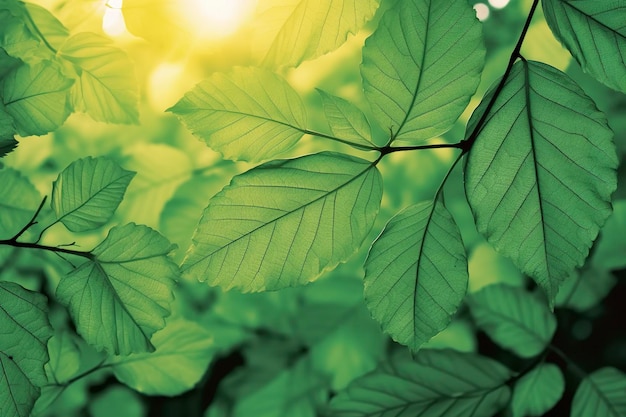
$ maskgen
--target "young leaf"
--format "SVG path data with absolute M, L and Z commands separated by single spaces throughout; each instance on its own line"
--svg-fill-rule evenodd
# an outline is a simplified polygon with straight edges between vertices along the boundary
M 512 412 L 512 417 L 537 416 L 541 416 L 552 408 L 559 400 L 563 394 L 565 386 L 564 378 L 559 368 L 553 364 L 540 364 L 521 378 L 515 385 L 511 404 Z
M 221 152 L 226 158 L 254 162 L 272 157 L 290 148 L 302 137 L 306 123 L 306 115 L 304 106 L 299 96 L 284 79 L 268 71 L 256 68 L 236 68 L 228 74 L 216 73 L 200 83 L 190 91 L 174 106 L 168 110 L 172 112 L 196 135 L 214 149 Z
M 173 248 L 167 240 L 157 232 L 145 226 L 139 226 L 132 223 L 122 226 L 118 226 L 111 229 L 106 239 L 93 250 L 94 259 L 87 261 L 62 279 L 57 289 L 58 300 L 67 306 L 79 333 L 87 342 L 98 348 L 104 348 L 111 353 L 125 355 L 132 353 L 155 350 L 149 339 L 153 333 L 165 326 L 164 318 L 169 312 L 169 304 L 172 298 L 172 288 L 177 277 L 177 266 L 166 256 Z
M 626 379 L 626 375 L 617 369 L 609 367 L 605 367 L 598 370 L 585 378 L 578 387 L 573 399 L 572 406 L 571 417 L 585 417 L 589 416 L 600 417 L 623 417 L 626 413 Z
M 624 63 L 626 59 L 626 26 L 624 22 L 626 15 L 626 4 L 625 0 L 607 1 L 579 0 L 543 0 L 542 4 L 547 22 L 555 35 L 568 49 L 583 69 L 604 84 L 612 88 L 626 93 L 626 67 Z
M 0 169 L 0 213 L 0 238 L 9 238 L 16 234 L 24 226 L 29 222 L 41 200 L 40 194 L 31 182 L 17 171 L 10 168 Z
M 514 261 L 518 268 L 535 279 L 553 303 L 560 284 L 577 266 L 581 266 L 599 229 L 611 212 L 610 197 L 616 186 L 616 172 L 617 160 L 611 132 L 602 113 L 597 110 L 594 104 L 569 77 L 555 69 L 537 62 L 520 61 L 516 63 L 478 135 L 465 165 L 465 189 L 478 229 L 496 249 Z M 493 90 L 484 99 L 470 120 L 467 131 L 470 135 L 493 95 Z
M 369 146 L 373 146 L 371 126 L 362 111 L 353 104 L 342 98 L 330 94 L 322 90 L 317 90 L 321 97 L 326 118 L 333 134 L 342 139 L 348 140 L 358 144 Z
M 372 18 L 379 4 L 379 0 L 298 0 L 290 2 L 296 6 L 281 26 L 270 47 L 263 64 L 273 68 L 283 66 L 296 66 L 305 60 L 318 57 L 339 47 L 347 38 L 348 34 L 357 32 L 365 22 Z M 271 9 L 268 14 L 267 18 L 271 18 Z
M 75 65 L 79 78 L 72 88 L 72 100 L 75 110 L 85 112 L 97 121 L 112 123 L 138 124 L 138 85 L 135 77 L 133 65 L 125 52 L 113 46 L 110 39 L 91 33 L 78 33 L 67 40 L 59 51 L 60 56 Z
M 247 292 L 277 289 L 311 282 L 324 271 L 347 259 L 360 245 L 372 227 L 380 205 L 382 190 L 380 173 L 371 162 L 345 155 L 325 152 L 293 159 L 269 162 L 234 178 L 230 185 L 212 198 L 201 219 L 183 266 L 183 271 L 203 281 L 208 280 L 211 285 L 219 285 L 227 289 L 235 287 Z
M 17 133 L 23 136 L 36 135 L 43 135 L 60 127 L 70 114 L 69 95 L 69 89 L 73 82 L 62 74 L 57 65 L 50 61 L 44 61 L 33 65 L 22 65 L 9 72 L 0 82 L 0 96 L 4 100 L 5 110 L 13 117 Z
M 498 344 L 522 357 L 533 357 L 540 353 L 551 340 L 557 325 L 555 317 L 548 309 L 546 305 L 522 288 L 513 287 L 502 284 L 487 286 L 470 296 L 469 302 L 476 324 L 481 328 Z
M 155 347 L 155 351 L 150 353 L 137 353 L 122 357 L 117 356 L 110 362 L 115 376 L 122 382 L 132 388 L 144 394 L 173 396 L 178 395 L 192 388 L 200 379 L 205 372 L 214 353 L 214 344 L 212 335 L 203 327 L 195 323 L 181 320 L 177 320 L 167 324 L 163 329 L 154 334 L 152 341 Z
M 491 417 L 505 406 L 510 396 L 510 389 L 504 384 L 511 376 L 511 372 L 497 362 L 478 355 L 447 350 L 423 350 L 416 356 L 415 361 L 399 360 L 384 365 L 379 369 L 356 380 L 345 390 L 332 400 L 330 417 L 384 417 L 388 416 L 453 417 Z
M 361 68 L 366 96 L 371 104 L 375 115 L 383 127 L 393 130 L 393 139 L 424 140 L 438 135 L 450 129 L 467 105 L 477 88 L 484 63 L 485 53 L 481 27 L 471 6 L 464 1 L 416 0 L 398 1 L 393 8 L 387 11 L 374 34 L 367 39 L 363 51 L 363 62 Z
M 459 230 L 449 212 L 442 203 L 425 202 L 407 208 L 391 219 L 381 234 L 372 246 L 365 264 L 364 297 L 373 317 L 382 324 L 383 329 L 395 340 L 410 347 L 414 351 L 446 327 L 457 310 L 465 294 L 468 282 L 467 261 Z
M 31 292 L 14 283 L 0 282 L 0 332 L 3 336 L 0 340 L 0 414 L 4 417 L 24 417 L 29 415 L 40 392 L 40 388 L 47 383 L 44 366 L 48 360 L 47 341 L 52 335 L 52 330 L 48 321 L 47 300 L 43 295 Z
M 136 173 L 123 169 L 111 159 L 105 157 L 95 158 L 90 157 L 77 160 L 60 173 L 53 185 L 51 205 L 57 216 L 57 221 L 61 221 L 69 230 L 76 232 L 88 231 L 104 225 L 113 215 L 122 200 L 127 187 Z

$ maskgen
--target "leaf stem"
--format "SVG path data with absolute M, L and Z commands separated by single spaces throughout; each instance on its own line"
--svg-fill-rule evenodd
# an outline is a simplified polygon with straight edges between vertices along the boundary
M 47 199 L 47 196 L 44 196 L 34 214 L 27 224 L 9 240 L 16 241 L 20 237 L 31 227 L 37 223 L 36 219 L 40 213 Z
M 356 143 L 348 140 L 339 138 L 334 136 L 311 130 L 302 128 L 298 128 L 302 133 L 327 139 L 348 145 L 357 149 L 367 151 L 380 151 L 380 148 L 373 145 L 370 146 L 368 145 Z
M 539 0 L 533 0 L 529 13 L 515 47 L 512 52 L 506 69 L 502 77 L 482 115 L 469 137 L 465 140 L 461 142 L 462 146 L 461 148 L 463 154 L 468 153 L 476 140 L 489 114 L 506 83 L 514 65 L 518 58 L 521 58 L 520 51 L 539 2 Z
M 463 149 L 464 145 L 463 142 L 459 142 L 450 144 L 449 143 L 439 144 L 420 145 L 410 146 L 401 146 L 395 147 L 388 145 L 378 148 L 376 148 L 383 156 L 392 153 L 400 151 L 424 150 L 427 149 L 452 148 Z
M 577 375 L 581 380 L 587 377 L 588 374 L 575 362 L 566 354 L 560 349 L 553 344 L 549 344 L 546 349 L 554 353 L 562 359 L 573 372 L 573 373 Z

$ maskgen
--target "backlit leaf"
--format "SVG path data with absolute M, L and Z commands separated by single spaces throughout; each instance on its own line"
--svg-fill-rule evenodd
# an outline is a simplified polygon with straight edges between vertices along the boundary
M 594 104 L 572 80 L 558 70 L 537 62 L 522 61 L 515 64 L 511 73 L 488 116 L 468 157 L 465 168 L 465 189 L 478 229 L 496 249 L 508 257 L 525 273 L 534 278 L 547 294 L 549 301 L 553 303 L 560 284 L 575 268 L 582 265 L 600 227 L 611 212 L 610 197 L 616 186 L 616 173 L 617 160 L 610 130 L 603 115 L 596 109 Z M 484 99 L 470 120 L 468 127 L 468 136 L 472 132 L 493 94 L 493 89 Z
M 318 89 L 318 92 L 322 99 L 324 112 L 333 134 L 339 138 L 351 141 L 358 144 L 362 144 L 368 146 L 372 146 L 372 132 L 370 124 L 361 110 L 353 104 L 346 100 Z
M 69 89 L 73 81 L 63 76 L 58 66 L 50 61 L 43 61 L 33 65 L 22 65 L 9 72 L 0 82 L 0 95 L 4 102 L 6 112 L 13 117 L 17 131 L 21 136 L 36 135 L 42 135 L 54 130 L 61 126 L 70 114 L 69 95 Z
M 126 53 L 113 45 L 110 39 L 91 33 L 78 33 L 67 40 L 59 52 L 60 56 L 73 63 L 76 67 L 79 78 L 74 84 L 72 91 L 72 100 L 75 110 L 86 112 L 95 120 L 104 122 L 129 124 L 138 122 L 138 84 L 135 78 L 134 67 Z
M 192 388 L 200 379 L 206 371 L 209 363 L 214 353 L 214 342 L 211 332 L 198 324 L 181 320 L 176 320 L 169 323 L 161 330 L 154 334 L 152 341 L 156 351 L 148 353 L 137 353 L 122 357 L 116 357 L 111 361 L 113 372 L 120 381 L 143 394 L 172 396 L 180 394 Z
M 84 263 L 62 279 L 57 289 L 58 300 L 67 306 L 79 333 L 86 341 L 98 348 L 105 348 L 108 352 L 122 355 L 155 350 L 149 339 L 153 333 L 165 326 L 164 317 L 169 314 L 169 304 L 172 298 L 172 288 L 177 276 L 177 266 L 166 256 L 173 248 L 165 238 L 155 231 L 145 226 L 131 224 L 112 228 L 105 240 L 92 251 L 95 258 Z
M 565 386 L 565 380 L 559 367 L 553 364 L 541 364 L 520 378 L 515 385 L 511 404 L 512 410 L 512 417 L 537 416 L 541 416 L 554 407 L 563 394 Z
M 382 190 L 381 175 L 372 163 L 358 158 L 327 152 L 294 159 L 269 162 L 234 178 L 229 186 L 212 198 L 201 219 L 182 269 L 188 274 L 213 285 L 229 288 L 237 287 L 245 291 L 269 290 L 304 284 L 313 280 L 326 270 L 347 259 L 361 244 L 372 226 L 380 205 Z
M 40 393 L 40 389 L 47 381 L 43 365 L 48 361 L 47 341 L 52 335 L 52 330 L 48 321 L 47 300 L 43 295 L 31 292 L 14 283 L 0 282 L 0 340 L 0 414 L 4 417 L 28 417 Z
M 116 163 L 107 157 L 93 158 L 89 157 L 75 161 L 71 164 L 61 173 L 53 184 L 52 199 L 52 206 L 57 216 L 57 221 L 61 221 L 70 231 L 80 232 L 94 229 L 103 225 L 110 220 L 121 201 L 128 185 L 134 176 L 134 172 L 124 170 Z
M 31 219 L 41 200 L 40 194 L 31 182 L 17 171 L 10 168 L 0 169 L 0 238 L 9 238 L 16 234 Z
M 365 264 L 365 282 L 364 297 L 373 316 L 395 340 L 416 350 L 448 325 L 465 295 L 468 279 L 466 255 L 460 233 L 451 215 L 442 203 L 425 202 L 407 208 L 391 219 L 381 234 L 372 246 Z
M 372 18 L 379 4 L 379 0 L 296 0 L 278 5 L 272 4 L 273 8 L 267 10 L 262 10 L 259 18 L 271 20 L 274 25 L 275 15 L 274 8 L 290 10 L 288 16 L 280 25 L 278 32 L 274 38 L 271 34 L 264 34 L 273 40 L 263 64 L 270 67 L 289 66 L 296 66 L 304 60 L 315 58 L 335 49 L 345 42 L 350 33 L 354 34 L 362 27 L 365 22 Z M 285 12 L 280 10 L 279 15 Z
M 13 123 L 13 118 L 5 111 L 4 106 L 0 100 L 0 158 L 11 152 L 17 145 L 19 143 L 14 139 L 15 129 Z
M 249 161 L 260 161 L 276 155 L 290 148 L 302 137 L 306 122 L 305 108 L 299 96 L 284 79 L 268 71 L 256 68 L 236 68 L 227 74 L 216 73 L 200 83 L 190 91 L 173 107 L 168 110 L 176 114 L 190 130 L 212 148 L 221 152 L 226 158 Z
M 557 325 L 555 317 L 549 310 L 546 304 L 542 302 L 524 289 L 501 284 L 486 287 L 471 295 L 469 300 L 472 314 L 478 326 L 482 329 L 499 345 L 512 351 L 522 357 L 531 357 L 540 353 L 551 340 Z
M 413 361 L 406 360 L 396 360 L 383 366 L 377 370 L 356 380 L 345 390 L 331 401 L 331 417 L 459 417 L 491 417 L 505 406 L 510 396 L 510 390 L 505 384 L 511 375 L 510 371 L 497 362 L 478 355 L 447 350 L 422 350 Z
M 573 399 L 572 406 L 571 417 L 586 417 L 590 416 L 599 417 L 623 417 L 626 413 L 626 375 L 617 369 L 609 367 L 605 367 L 598 370 L 585 378 L 578 387 Z
M 566 46 L 583 69 L 601 82 L 614 89 L 626 92 L 626 35 L 626 1 L 622 0 L 605 1 L 583 0 L 543 0 L 542 4 L 547 22 L 557 38 Z
M 386 12 L 375 33 L 366 40 L 361 71 L 364 81 L 365 93 L 382 128 L 393 130 L 393 138 L 408 140 L 424 140 L 438 135 L 450 129 L 467 105 L 477 88 L 484 63 L 485 52 L 481 27 L 471 6 L 465 1 L 415 0 L 398 1 L 393 8 Z

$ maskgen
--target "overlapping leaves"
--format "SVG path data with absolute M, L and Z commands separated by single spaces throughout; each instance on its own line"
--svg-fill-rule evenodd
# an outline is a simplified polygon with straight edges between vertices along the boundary
M 572 80 L 558 70 L 537 62 L 520 61 L 516 63 L 485 120 L 465 165 L 465 189 L 478 229 L 497 249 L 510 258 L 525 273 L 533 277 L 546 293 L 552 304 L 560 284 L 577 266 L 581 266 L 599 229 L 611 212 L 610 197 L 616 186 L 615 170 L 617 163 L 611 132 L 603 115 L 596 108 L 594 104 Z M 470 120 L 467 132 L 472 132 L 494 93 L 490 91 Z

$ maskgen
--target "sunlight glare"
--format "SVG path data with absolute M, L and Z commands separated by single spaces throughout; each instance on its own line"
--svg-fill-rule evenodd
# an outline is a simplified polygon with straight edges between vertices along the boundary
M 103 31 L 109 36 L 113 37 L 122 35 L 126 32 L 126 28 L 124 18 L 122 11 L 123 0 L 108 0 L 105 5 L 105 12 L 103 17 L 102 26 Z
M 184 13 L 194 32 L 202 38 L 217 39 L 226 37 L 236 32 L 251 16 L 256 6 L 256 0 L 186 0 Z
M 486 20 L 489 17 L 490 11 L 489 7 L 486 4 L 482 3 L 478 3 L 473 6 L 473 7 L 476 12 L 476 15 L 479 20 L 482 21 Z
M 510 0 L 489 0 L 489 5 L 494 8 L 497 9 L 501 9 L 505 7 L 509 4 Z

